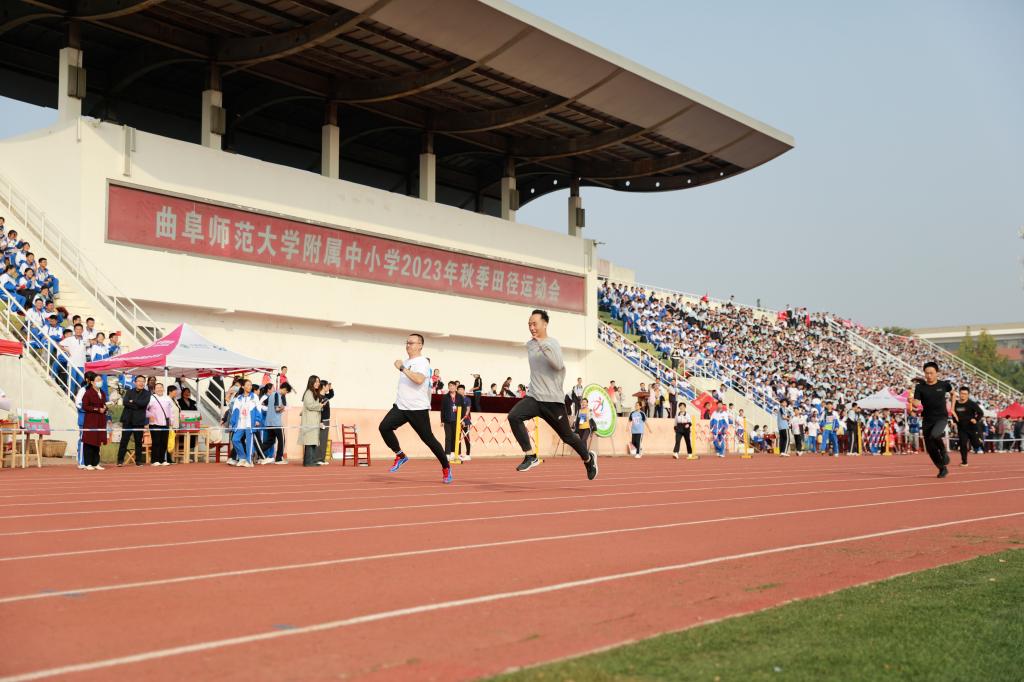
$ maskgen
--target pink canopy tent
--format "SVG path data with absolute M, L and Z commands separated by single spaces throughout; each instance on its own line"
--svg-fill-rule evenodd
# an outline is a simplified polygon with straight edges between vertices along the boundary
M 158 371 L 178 377 L 201 378 L 223 375 L 273 371 L 272 363 L 239 354 L 209 340 L 198 333 L 189 324 L 181 324 L 164 337 L 145 347 L 104 360 L 85 363 L 85 370 L 103 374 L 144 374 Z
M 863 409 L 872 410 L 905 410 L 907 403 L 907 397 L 887 388 L 884 388 L 879 391 L 856 401 L 856 404 Z

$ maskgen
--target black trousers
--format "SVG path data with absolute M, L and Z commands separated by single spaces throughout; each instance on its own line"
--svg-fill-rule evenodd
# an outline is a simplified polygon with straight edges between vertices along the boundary
M 925 448 L 935 466 L 941 470 L 949 464 L 949 459 L 943 439 L 947 420 L 941 419 L 933 422 L 925 422 L 923 426 L 923 433 Z
M 100 446 L 87 444 L 83 443 L 83 463 L 87 466 L 98 466 L 100 463 Z
M 636 454 L 641 454 L 642 432 L 637 434 L 631 434 L 631 441 Z
M 687 455 L 692 454 L 692 447 L 690 437 L 690 431 L 689 429 L 675 432 L 675 443 L 673 451 L 674 454 L 679 454 L 680 446 L 681 441 L 685 441 L 687 451 Z
M 589 457 L 589 453 L 577 435 L 573 432 L 563 402 L 540 402 L 530 396 L 519 400 L 508 414 L 508 420 L 514 436 L 525 454 L 532 454 L 533 449 L 530 443 L 528 431 L 524 421 L 538 417 L 544 420 L 556 433 L 562 441 L 572 447 L 585 462 Z
M 978 449 L 982 448 L 982 441 L 977 429 L 969 430 L 965 428 L 958 431 L 959 449 L 961 456 L 962 463 L 968 464 L 968 454 L 971 449 Z
M 141 466 L 145 464 L 145 453 L 143 443 L 143 434 L 142 427 L 126 427 L 124 428 L 138 429 L 122 433 L 117 455 L 117 464 L 123 464 L 126 456 L 129 439 L 134 440 L 135 461 L 137 466 Z
M 445 437 L 444 449 L 445 453 L 449 455 L 454 453 L 455 447 L 457 424 L 456 422 L 443 422 Z
M 434 436 L 430 428 L 429 410 L 402 410 L 394 405 L 379 424 L 379 432 L 386 445 L 396 454 L 403 452 L 395 433 L 398 428 L 407 423 L 411 426 L 419 438 L 431 451 L 445 469 L 450 465 L 443 447 Z
M 163 426 L 152 424 L 150 425 L 151 443 L 151 461 L 163 463 L 169 460 L 167 451 L 169 432 L 167 426 Z
M 275 455 L 275 461 L 282 461 L 285 455 L 284 448 L 284 442 L 283 429 L 279 427 L 267 427 L 265 430 L 265 437 L 261 444 L 262 450 L 265 453 L 269 452 L 271 447 L 276 446 L 274 451 Z
M 461 455 L 466 456 L 471 456 L 471 445 L 470 428 L 471 424 L 464 422 L 462 430 L 462 444 Z
M 789 429 L 788 428 L 784 429 L 779 429 L 779 453 L 785 453 L 788 451 L 789 439 Z
M 801 453 L 803 450 L 803 435 L 800 433 L 795 433 L 793 439 L 794 437 L 794 448 L 797 453 Z
M 858 433 L 857 424 L 853 422 L 847 422 L 847 432 L 849 445 L 848 450 L 849 453 L 861 453 L 862 445 L 860 441 L 860 434 Z
M 593 435 L 592 430 L 588 428 L 581 431 L 578 430 L 574 432 L 581 441 L 583 445 L 585 450 L 589 451 L 590 445 Z

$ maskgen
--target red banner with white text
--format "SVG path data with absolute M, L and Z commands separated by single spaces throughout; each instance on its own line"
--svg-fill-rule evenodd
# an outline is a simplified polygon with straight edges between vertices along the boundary
M 582 313 L 585 308 L 585 281 L 583 277 L 369 235 L 155 192 L 111 184 L 108 191 L 107 240 L 113 242 L 322 274 L 537 307 Z

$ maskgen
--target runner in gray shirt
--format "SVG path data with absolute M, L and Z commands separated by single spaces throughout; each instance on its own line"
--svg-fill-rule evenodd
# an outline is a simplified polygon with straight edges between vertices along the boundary
M 563 386 L 566 371 L 559 342 L 546 334 L 550 315 L 545 310 L 534 310 L 529 319 L 529 327 L 532 339 L 527 342 L 528 359 L 531 372 L 527 396 L 518 402 L 508 414 L 508 420 L 513 433 L 524 453 L 524 458 L 517 470 L 523 472 L 538 465 L 540 461 L 533 451 L 525 421 L 537 417 L 543 419 L 558 435 L 562 440 L 576 451 L 584 462 L 589 480 L 596 478 L 598 471 L 595 453 L 587 451 L 581 440 L 572 430 L 565 407 Z

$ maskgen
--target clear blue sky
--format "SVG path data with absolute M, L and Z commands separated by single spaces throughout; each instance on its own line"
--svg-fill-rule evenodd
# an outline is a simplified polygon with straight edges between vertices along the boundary
M 722 183 L 675 193 L 633 195 L 583 188 L 588 237 L 603 241 L 601 255 L 636 271 L 640 282 L 779 306 L 789 303 L 851 316 L 866 323 L 919 326 L 1024 320 L 1020 228 L 1024 223 L 1024 2 L 1018 0 L 859 2 L 720 0 L 713 2 L 646 0 L 626 4 L 588 0 L 517 0 L 520 6 L 795 136 L 796 149 L 758 169 Z M 0 137 L 39 127 L 53 119 L 53 112 L 0 99 Z M 556 193 L 533 202 L 518 213 L 521 221 L 563 231 L 566 193 Z

